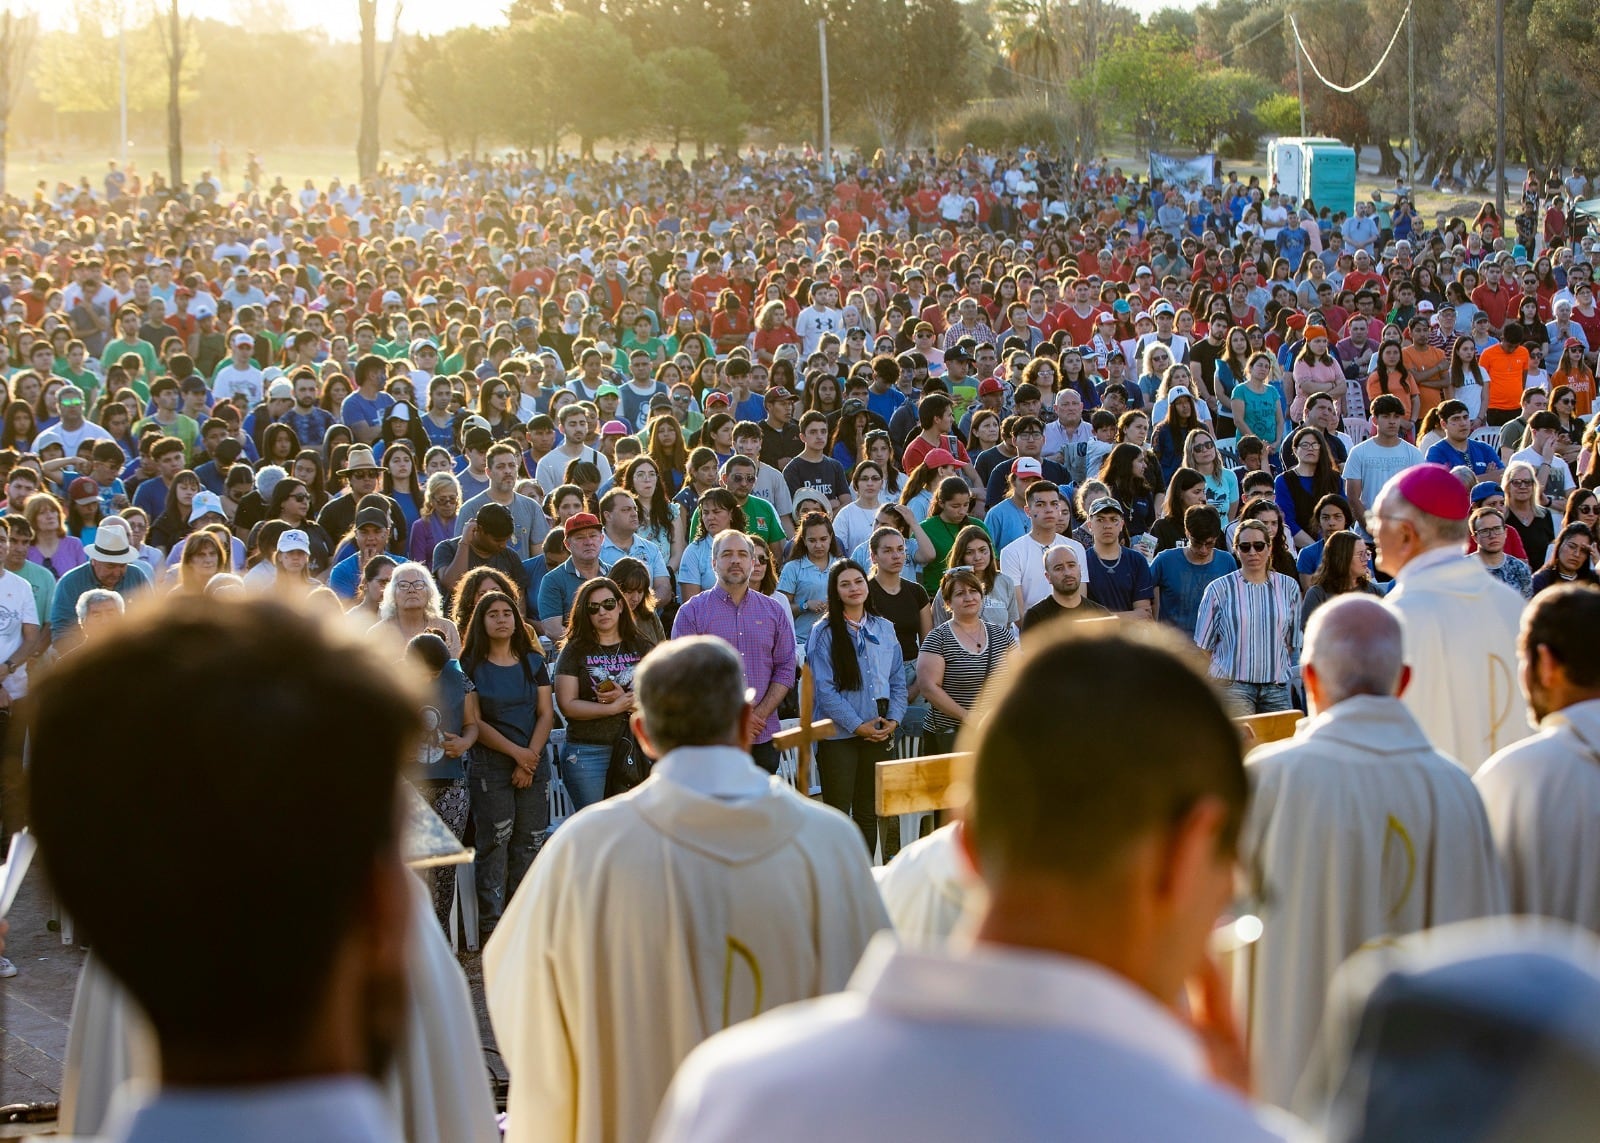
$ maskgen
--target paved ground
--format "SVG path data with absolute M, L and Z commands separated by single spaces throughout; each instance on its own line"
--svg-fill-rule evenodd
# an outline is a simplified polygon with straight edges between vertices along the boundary
M 37 872 L 31 872 L 11 913 L 6 955 L 20 968 L 16 977 L 0 981 L 0 1105 L 20 1103 L 53 1103 L 58 1101 L 74 990 L 86 952 L 79 946 L 61 944 L 59 933 L 47 929 L 50 904 Z M 460 959 L 472 992 L 483 1040 L 486 1066 L 503 1105 L 506 1071 L 496 1050 L 483 998 L 480 954 L 461 949 Z M 0 1140 L 12 1135 L 0 1124 Z
M 54 1102 L 58 1100 L 73 994 L 85 953 L 79 946 L 62 945 L 59 934 L 46 928 L 50 904 L 36 870 L 31 872 L 10 914 L 6 954 L 19 968 L 18 976 L 0 981 L 0 1105 L 24 1102 Z

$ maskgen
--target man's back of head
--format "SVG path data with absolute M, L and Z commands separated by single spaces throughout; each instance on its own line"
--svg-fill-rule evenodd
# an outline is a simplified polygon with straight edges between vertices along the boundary
M 657 758 L 683 746 L 741 745 L 747 701 L 743 663 L 733 646 L 713 636 L 690 636 L 659 644 L 641 663 L 635 674 L 636 722 Z
M 1403 635 L 1398 616 L 1371 597 L 1350 592 L 1319 607 L 1305 627 L 1304 660 L 1313 714 L 1358 695 L 1392 697 L 1403 691 L 1406 680 Z
M 1052 631 L 1010 662 L 983 722 L 969 725 L 960 745 L 975 755 L 966 844 L 991 899 L 981 935 L 1001 943 L 1036 944 L 1101 961 L 1155 994 L 1168 996 L 1199 963 L 1212 925 L 1231 892 L 1231 870 L 1248 794 L 1240 738 L 1185 641 L 1148 625 L 1070 625 Z M 1032 935 L 1022 933 L 1029 910 L 1047 900 L 1070 900 L 1105 913 L 1058 919 Z M 1158 711 L 1130 738 L 1120 713 L 1129 694 L 1159 695 Z M 1166 880 L 1170 890 L 1135 898 Z
M 405 871 L 398 852 L 397 779 L 424 701 L 385 661 L 340 631 L 279 603 L 196 600 L 134 616 L 115 635 L 68 658 L 39 687 L 30 772 L 31 819 L 54 887 L 99 956 L 152 1017 L 168 1082 L 249 1082 L 303 1074 L 377 1069 L 394 1041 L 404 1000 Z M 182 741 L 118 744 L 115 729 L 148 725 L 151 713 L 178 703 L 185 709 Z M 360 1059 L 327 1044 L 329 1007 L 346 1006 L 340 1014 Z M 308 791 L 314 790 L 317 813 L 333 826 L 314 839 L 307 836 Z

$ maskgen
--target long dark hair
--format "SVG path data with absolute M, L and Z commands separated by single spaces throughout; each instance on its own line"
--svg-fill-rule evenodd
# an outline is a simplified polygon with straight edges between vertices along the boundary
M 1098 475 L 1098 479 L 1107 486 L 1113 496 L 1129 509 L 1139 498 L 1153 498 L 1156 489 L 1151 483 L 1148 476 L 1149 463 L 1146 459 L 1147 475 L 1141 478 L 1133 470 L 1134 462 L 1144 454 L 1138 445 L 1123 443 L 1115 446 L 1107 456 Z
M 860 691 L 864 684 L 858 654 L 844 614 L 844 605 L 838 589 L 838 581 L 843 573 L 854 570 L 869 579 L 865 570 L 854 559 L 845 559 L 835 564 L 828 576 L 826 622 L 830 636 L 830 659 L 836 689 L 842 692 Z M 867 614 L 876 614 L 870 592 L 864 606 Z
M 465 673 L 470 676 L 485 660 L 490 650 L 490 640 L 486 632 L 486 613 L 490 606 L 502 602 L 511 608 L 516 619 L 511 636 L 511 649 L 519 658 L 526 681 L 531 683 L 534 676 L 528 661 L 528 656 L 539 652 L 538 646 L 534 641 L 522 616 L 519 604 L 512 596 L 496 590 L 487 594 L 475 604 L 470 622 L 463 634 L 463 644 L 460 662 Z
M 470 622 L 475 605 L 474 601 L 484 580 L 494 580 L 499 586 L 496 590 L 516 600 L 520 594 L 514 583 L 502 572 L 491 565 L 481 565 L 469 570 L 460 580 L 452 597 L 450 608 L 450 617 L 460 631 L 465 631 Z
M 670 474 L 663 474 L 660 465 L 654 457 L 642 454 L 628 460 L 616 471 L 614 485 L 632 493 L 641 506 L 641 526 L 671 528 L 672 512 L 669 494 Z M 635 479 L 639 468 L 647 464 L 657 473 L 657 484 L 655 492 L 648 502 L 644 500 L 635 486 Z
M 1587 524 L 1575 523 L 1563 527 L 1549 546 L 1546 560 L 1538 571 L 1559 574 L 1559 555 L 1561 547 L 1570 539 L 1579 535 L 1589 538 L 1593 544 L 1595 538 L 1594 533 Z M 1576 578 L 1580 582 L 1593 583 L 1600 579 L 1586 561 L 1579 567 Z
M 609 577 L 599 576 L 582 582 L 575 593 L 567 620 L 568 627 L 563 646 L 577 653 L 587 653 L 598 649 L 600 645 L 596 636 L 594 626 L 587 610 L 587 604 L 591 595 L 598 590 L 605 589 L 613 593 L 619 613 L 618 634 L 622 650 L 629 652 L 643 652 L 648 644 L 640 637 L 636 624 L 619 585 Z
M 1361 538 L 1351 530 L 1342 530 L 1333 534 L 1325 540 L 1320 564 L 1312 580 L 1312 585 L 1322 587 L 1325 594 L 1329 596 L 1348 593 L 1358 590 L 1360 581 L 1353 559 L 1356 544 Z
M 730 513 L 729 528 L 744 533 L 748 526 L 744 512 L 731 492 L 721 487 L 709 489 L 700 495 L 699 505 L 711 504 L 722 507 Z M 695 533 L 689 542 L 694 542 L 708 535 L 705 522 L 705 515 L 701 511 L 695 522 Z

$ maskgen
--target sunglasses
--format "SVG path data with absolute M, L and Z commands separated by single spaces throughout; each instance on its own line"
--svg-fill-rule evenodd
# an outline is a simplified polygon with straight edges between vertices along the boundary
M 1264 552 L 1269 548 L 1269 544 L 1264 541 L 1241 541 L 1236 544 L 1236 549 L 1242 553 L 1259 553 Z
M 586 613 L 593 616 L 603 610 L 608 612 L 616 610 L 619 602 L 614 595 L 603 600 L 589 601 L 586 605 Z

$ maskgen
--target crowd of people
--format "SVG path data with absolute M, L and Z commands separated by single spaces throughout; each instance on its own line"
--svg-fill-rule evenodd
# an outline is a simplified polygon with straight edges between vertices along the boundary
M 131 638 L 278 637 L 249 623 L 311 613 L 427 679 L 411 781 L 448 827 L 475 848 L 473 902 L 435 876 L 431 911 L 476 916 L 497 1037 L 511 1071 L 510 1138 L 721 1140 L 825 1129 L 859 1138 L 871 1080 L 923 1043 L 915 1080 L 872 1111 L 935 1138 L 1078 1133 L 1110 1138 L 1277 1138 L 1281 1126 L 1220 1082 L 1285 1109 L 1308 1084 L 1376 1139 L 1386 1107 L 1311 1057 L 1336 968 L 1364 943 L 1514 910 L 1596 925 L 1585 828 L 1587 724 L 1564 708 L 1600 698 L 1593 656 L 1600 543 L 1595 377 L 1600 334 L 1583 174 L 1524 189 L 1539 225 L 1506 233 L 1491 209 L 1426 221 L 1405 191 L 1339 212 L 1235 176 L 1171 187 L 1035 150 L 998 153 L 851 156 L 829 177 L 815 157 L 784 152 L 538 164 L 526 155 L 399 168 L 368 182 L 172 197 L 115 168 L 98 190 L 5 207 L 0 626 L 0 709 L 59 679 L 107 677 Z M 961 824 L 904 839 L 875 813 L 874 773 L 893 754 L 976 753 L 973 805 Z M 1209 932 L 1230 897 L 1236 856 L 1266 930 L 1234 973 L 1248 1016 L 1236 1030 L 1215 979 L 1176 1018 L 1166 1006 L 1206 964 Z M 879 928 L 942 946 L 967 899 L 980 946 L 1056 951 L 1073 965 L 867 948 Z M 820 721 L 813 789 L 788 789 L 776 739 L 800 706 Z M 1306 711 L 1295 739 L 1242 759 L 1233 716 Z M 848 986 L 859 994 L 718 1037 L 672 1078 L 699 1042 L 736 1021 Z M 1035 1068 L 1056 1051 L 1080 1063 L 1071 1110 Z M 998 1040 L 978 1065 L 960 1049 L 986 1021 L 1039 1031 Z M 202 1076 L 191 1030 L 149 1008 L 158 1033 Z M 395 911 L 383 889 L 350 885 L 341 898 Z M 147 964 L 105 956 L 134 995 Z M 639 757 L 656 759 L 651 778 L 629 790 Z

